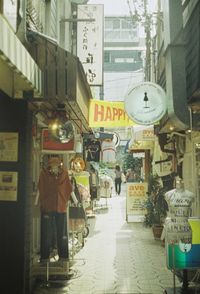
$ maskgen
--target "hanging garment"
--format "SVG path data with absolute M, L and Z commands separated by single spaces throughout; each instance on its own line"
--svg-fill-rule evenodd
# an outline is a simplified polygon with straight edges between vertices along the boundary
M 39 180 L 38 188 L 39 188 L 41 211 L 44 212 L 59 212 L 61 213 L 66 212 L 67 204 L 67 203 L 70 198 L 72 190 L 72 187 L 67 171 L 63 170 L 58 176 L 51 174 L 48 170 L 44 169 L 41 172 Z
M 98 162 L 100 161 L 100 157 L 101 145 L 99 141 L 97 140 L 87 140 L 84 145 L 84 149 L 85 157 L 86 161 L 90 162 L 91 161 Z
M 77 202 L 76 204 L 72 201 L 70 205 L 69 206 L 69 218 L 72 219 L 85 219 L 85 212 L 84 210 L 82 201 L 80 193 L 78 189 L 78 188 L 75 177 L 72 177 L 71 180 L 72 185 L 74 190 L 71 194 L 71 199 L 74 192 Z
M 114 142 L 111 140 L 106 140 L 104 141 L 103 141 L 101 146 L 102 154 L 102 161 L 107 163 L 110 162 L 116 162 L 116 150 Z
M 93 171 L 95 172 L 91 172 L 90 175 L 89 182 L 90 180 L 90 190 L 91 200 L 97 199 L 98 197 L 99 183 L 99 179 L 97 171 Z
M 101 175 L 100 178 L 100 197 L 105 198 L 110 198 L 112 193 L 113 183 L 113 181 L 111 177 L 107 175 Z

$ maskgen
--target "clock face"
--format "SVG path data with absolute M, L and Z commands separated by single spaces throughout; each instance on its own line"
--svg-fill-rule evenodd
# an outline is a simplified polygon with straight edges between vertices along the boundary
M 166 112 L 166 95 L 164 90 L 158 85 L 154 83 L 149 82 L 145 82 L 140 84 L 135 87 L 130 91 L 125 99 L 125 109 L 130 119 L 139 124 L 144 125 L 150 125 L 156 123 L 163 117 Z

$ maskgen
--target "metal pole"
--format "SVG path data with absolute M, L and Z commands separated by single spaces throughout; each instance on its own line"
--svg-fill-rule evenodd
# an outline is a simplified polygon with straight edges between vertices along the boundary
M 174 249 L 174 242 L 172 245 L 172 255 L 173 269 L 173 284 L 174 292 L 173 290 L 174 294 L 176 294 L 176 290 L 175 277 L 175 267 L 174 256 L 175 258 Z
M 100 100 L 104 100 L 104 89 L 103 84 L 101 87 L 100 85 L 100 90 L 99 94 Z M 102 131 L 104 131 L 104 127 L 100 127 L 100 131 L 104 132 Z

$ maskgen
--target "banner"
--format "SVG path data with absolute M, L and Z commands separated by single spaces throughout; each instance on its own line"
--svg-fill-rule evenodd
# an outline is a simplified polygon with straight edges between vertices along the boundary
M 89 126 L 92 128 L 104 127 L 108 128 L 119 127 L 124 127 L 134 125 L 135 123 L 131 120 L 129 118 L 125 111 L 124 106 L 124 102 L 111 102 L 99 100 L 92 99 L 90 100 L 89 119 Z

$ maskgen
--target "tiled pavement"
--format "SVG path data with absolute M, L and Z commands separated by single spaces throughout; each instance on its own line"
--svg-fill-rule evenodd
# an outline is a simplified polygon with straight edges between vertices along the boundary
M 107 200 L 108 210 L 99 210 L 95 218 L 90 219 L 90 232 L 85 245 L 75 256 L 75 264 L 72 268 L 73 276 L 68 280 L 63 282 L 63 287 L 55 287 L 55 281 L 52 287 L 46 288 L 37 287 L 33 294 L 44 294 L 48 293 L 61 294 L 67 293 L 72 294 L 132 294 L 136 293 L 149 294 L 159 294 L 164 293 L 165 288 L 173 286 L 173 276 L 170 270 L 166 268 L 165 251 L 159 240 L 154 240 L 151 229 L 144 227 L 142 223 L 126 223 L 126 206 L 125 190 L 123 190 L 122 196 L 114 196 Z M 176 279 L 177 287 L 179 282 Z

